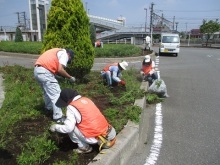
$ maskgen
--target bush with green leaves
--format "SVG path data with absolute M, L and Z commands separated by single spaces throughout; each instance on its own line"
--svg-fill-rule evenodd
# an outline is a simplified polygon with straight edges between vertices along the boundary
M 59 47 L 60 48 L 69 48 L 73 50 L 75 55 L 73 63 L 67 68 L 71 75 L 73 75 L 79 79 L 90 72 L 91 68 L 92 68 L 95 55 L 93 46 L 90 39 L 89 19 L 84 9 L 83 4 L 80 0 L 67 0 L 69 1 L 52 0 L 51 6 L 48 17 L 48 21 L 47 28 L 44 38 L 42 52 L 43 52 L 51 48 Z
M 19 27 L 16 28 L 15 38 L 15 42 L 22 42 L 23 40 L 22 33 Z

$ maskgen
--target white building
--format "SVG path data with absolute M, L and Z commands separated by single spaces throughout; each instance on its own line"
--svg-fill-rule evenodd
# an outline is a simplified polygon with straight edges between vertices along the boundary
M 49 9 L 49 1 L 47 0 L 29 0 L 29 6 L 30 20 L 30 24 L 31 40 L 34 41 L 42 41 L 43 35 L 45 33 L 47 24 L 47 17 Z

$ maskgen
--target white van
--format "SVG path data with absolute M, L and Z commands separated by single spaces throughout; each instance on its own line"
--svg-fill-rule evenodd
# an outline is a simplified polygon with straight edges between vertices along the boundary
M 161 35 L 161 39 L 159 47 L 159 55 L 164 54 L 175 54 L 176 56 L 177 57 L 180 50 L 180 41 L 179 34 L 167 33 L 162 33 Z

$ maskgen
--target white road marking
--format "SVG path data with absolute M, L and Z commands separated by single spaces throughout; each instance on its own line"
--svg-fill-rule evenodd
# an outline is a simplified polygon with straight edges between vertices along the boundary
M 162 127 L 163 121 L 162 109 L 162 105 L 163 104 L 159 103 L 157 104 L 156 105 L 155 120 L 154 137 L 153 143 L 150 150 L 150 153 L 146 160 L 144 165 L 155 165 L 157 161 L 160 154 L 160 150 L 162 146 L 163 138 L 163 125 Z
M 156 104 L 155 121 L 154 135 L 153 144 L 151 146 L 150 153 L 148 157 L 147 157 L 144 165 L 155 165 L 157 162 L 158 158 L 160 154 L 161 146 L 162 148 L 163 136 L 163 122 L 162 107 L 162 103 L 158 103 Z M 158 76 L 159 79 L 160 77 L 160 72 L 161 71 L 157 70 L 159 68 L 156 68 L 157 72 Z M 157 56 L 158 62 L 159 60 L 159 56 Z

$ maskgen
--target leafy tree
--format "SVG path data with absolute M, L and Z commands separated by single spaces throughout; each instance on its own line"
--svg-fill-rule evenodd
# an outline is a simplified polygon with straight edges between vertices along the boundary
M 19 27 L 16 28 L 15 38 L 15 42 L 23 42 L 22 32 L 21 31 Z
M 94 24 L 90 24 L 90 38 L 93 45 L 94 47 L 96 40 L 96 30 Z
M 75 55 L 73 62 L 68 68 L 68 72 L 73 75 L 79 79 L 83 77 L 90 72 L 91 68 L 92 68 L 95 55 L 94 51 L 94 47 L 92 45 L 90 38 L 89 19 L 84 9 L 83 4 L 80 0 L 67 0 L 63 1 L 57 0 L 52 0 L 51 7 L 48 16 L 48 20 L 47 29 L 44 38 L 42 52 L 51 48 L 59 47 L 62 48 L 69 48 L 73 50 Z
M 206 47 L 208 42 L 208 41 L 212 35 L 216 32 L 220 30 L 220 23 L 219 25 L 218 20 L 215 21 L 211 20 L 207 22 L 206 20 L 203 20 L 203 23 L 200 27 L 200 32 L 204 34 L 205 34 L 206 43 Z

